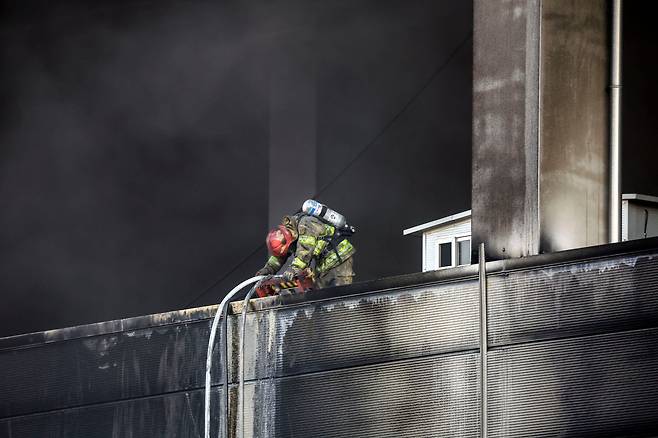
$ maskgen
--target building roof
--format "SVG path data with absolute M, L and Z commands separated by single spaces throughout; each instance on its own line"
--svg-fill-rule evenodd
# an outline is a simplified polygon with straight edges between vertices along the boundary
M 452 215 L 416 226 L 403 230 L 403 235 L 409 235 L 419 233 L 431 228 L 450 223 L 462 219 L 471 217 L 471 209 L 463 212 Z
M 622 197 L 623 200 L 635 200 L 645 202 L 655 203 L 658 204 L 658 197 L 649 195 L 632 193 L 630 194 L 623 194 Z

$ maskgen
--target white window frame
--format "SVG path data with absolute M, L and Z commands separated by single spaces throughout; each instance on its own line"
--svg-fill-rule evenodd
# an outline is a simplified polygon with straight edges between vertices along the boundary
M 463 241 L 467 240 L 471 240 L 471 234 L 461 234 L 453 236 L 436 240 L 436 259 L 437 261 L 436 270 L 443 269 L 459 266 L 466 266 L 464 265 L 457 265 L 457 243 Z M 451 243 L 451 260 L 449 266 L 441 266 L 441 245 L 447 243 Z
M 459 242 L 466 241 L 471 241 L 471 242 L 468 247 L 472 250 L 472 243 L 471 235 L 469 234 L 463 234 L 465 235 L 460 235 L 455 237 L 455 247 L 453 261 L 454 259 L 455 266 L 465 266 L 468 264 L 460 265 L 457 264 L 458 260 L 457 255 L 457 245 Z
M 436 247 L 437 257 L 436 256 L 437 263 L 436 270 L 449 268 L 454 266 L 455 254 L 455 239 L 456 238 L 452 237 L 447 238 L 437 239 L 436 243 Z M 451 258 L 449 266 L 441 266 L 441 244 L 451 243 Z

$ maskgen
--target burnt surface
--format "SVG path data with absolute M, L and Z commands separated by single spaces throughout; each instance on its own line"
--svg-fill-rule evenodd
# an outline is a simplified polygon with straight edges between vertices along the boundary
M 514 258 L 538 253 L 537 156 L 538 109 L 539 1 L 514 0 L 504 3 L 485 1 L 474 1 L 473 119 L 472 192 L 472 233 L 473 263 L 477 262 L 476 250 L 480 242 L 486 242 L 488 256 L 493 259 Z
M 489 352 L 489 424 L 491 436 L 519 437 L 538 436 L 567 436 L 571 437 L 594 436 L 654 436 L 658 429 L 658 328 L 608 334 L 506 347 Z
M 161 395 L 155 397 L 113 402 L 9 419 L 0 419 L 0 438 L 33 437 L 64 438 L 79 437 L 92 438 L 147 437 L 196 438 L 203 436 L 203 412 L 204 392 L 197 390 Z M 214 417 L 210 429 L 216 434 L 219 424 Z M 213 404 L 217 405 L 219 393 L 215 391 L 212 395 Z
M 478 431 L 477 353 L 441 356 L 309 375 L 280 380 L 277 384 L 277 409 L 287 414 L 281 415 L 276 430 L 276 437 L 312 436 L 333 437 L 425 437 L 448 436 L 476 436 Z
M 210 321 L 203 320 L 194 322 L 100 335 L 18 349 L 0 351 L 0 417 L 10 417 L 18 415 L 142 397 L 197 388 L 204 385 L 205 363 Z M 219 382 L 219 361 L 215 361 L 214 382 Z
M 488 280 L 489 292 L 489 342 L 491 346 L 505 345 L 540 340 L 658 326 L 658 254 L 652 253 L 643 255 L 600 259 L 584 263 L 569 263 L 536 269 L 528 269 L 492 275 Z
M 246 342 L 246 357 L 254 366 L 247 366 L 246 375 L 248 379 L 287 376 L 447 353 L 478 349 L 478 305 L 477 284 L 474 280 L 406 289 L 391 293 L 378 293 L 312 303 L 287 309 L 269 310 L 256 320 L 249 321 Z
M 481 242 L 487 243 L 487 256 L 492 259 L 505 259 L 600 244 L 607 241 L 608 224 L 607 209 L 609 151 L 608 138 L 609 34 L 607 1 L 601 0 L 584 2 L 562 1 L 515 0 L 503 2 L 474 1 L 474 48 L 472 197 L 473 249 Z
M 480 376 L 478 284 L 471 267 L 388 279 L 321 291 L 285 305 L 280 301 L 247 313 L 245 345 L 245 414 L 238 414 L 239 315 L 229 317 L 231 373 L 230 429 L 233 437 L 243 426 L 246 437 L 474 437 L 480 435 Z M 532 436 L 650 436 L 658 431 L 658 349 L 658 322 L 657 313 L 658 239 L 639 241 L 528 258 L 487 263 L 489 295 L 488 412 L 489 437 Z M 201 309 L 195 322 L 190 313 L 123 321 L 130 330 L 115 332 L 118 322 L 96 327 L 78 328 L 74 338 L 71 332 L 51 333 L 35 344 L 36 334 L 5 340 L 0 355 L 0 390 L 3 394 L 0 415 L 0 437 L 56 438 L 74 436 L 101 437 L 169 436 L 199 438 L 203 425 L 203 376 L 211 309 Z M 220 412 L 216 384 L 211 417 L 215 432 Z M 219 381 L 219 369 L 214 369 L 214 382 Z

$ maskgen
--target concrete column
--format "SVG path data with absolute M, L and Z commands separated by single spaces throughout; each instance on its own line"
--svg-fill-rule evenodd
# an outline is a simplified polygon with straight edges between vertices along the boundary
M 606 0 L 514 0 L 508 1 L 474 0 L 473 192 L 472 197 L 473 248 L 485 241 L 488 256 L 494 259 L 517 257 L 603 243 L 607 240 L 608 215 L 607 211 L 608 125 L 607 92 L 609 64 L 607 37 L 609 12 Z
M 293 213 L 301 208 L 302 202 L 316 192 L 316 93 L 315 66 L 311 41 L 307 38 L 300 38 L 293 32 L 283 34 L 277 39 L 275 51 L 271 56 L 272 62 L 270 77 L 270 138 L 269 161 L 269 208 L 268 221 L 271 228 L 279 223 L 283 215 Z

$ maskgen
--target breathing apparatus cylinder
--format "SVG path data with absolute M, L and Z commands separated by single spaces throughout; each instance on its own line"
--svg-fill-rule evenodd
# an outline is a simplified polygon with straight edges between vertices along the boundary
M 302 211 L 306 214 L 317 217 L 339 229 L 345 227 L 346 223 L 346 218 L 341 214 L 314 200 L 310 199 L 303 202 Z

